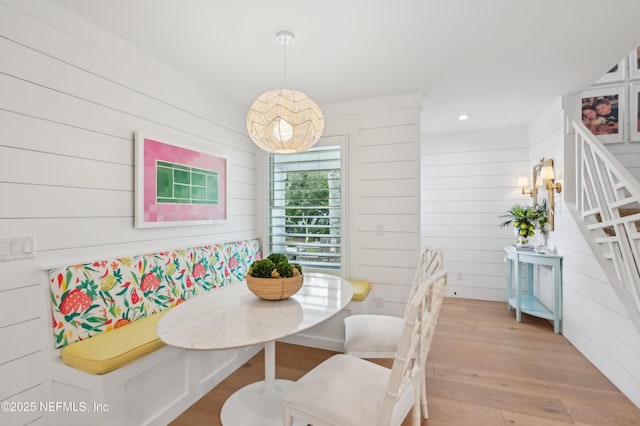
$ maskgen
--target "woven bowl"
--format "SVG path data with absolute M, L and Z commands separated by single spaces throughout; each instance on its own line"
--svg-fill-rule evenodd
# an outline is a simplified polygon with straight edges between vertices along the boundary
M 303 274 L 289 278 L 260 278 L 249 276 L 246 277 L 247 285 L 250 291 L 260 298 L 266 300 L 279 300 L 286 299 L 293 295 L 302 287 L 303 281 Z

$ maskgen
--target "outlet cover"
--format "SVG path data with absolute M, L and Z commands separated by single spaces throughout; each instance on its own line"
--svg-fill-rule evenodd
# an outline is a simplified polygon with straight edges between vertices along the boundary
M 376 298 L 375 300 L 374 298 L 375 304 L 377 309 L 384 309 L 384 302 L 382 298 Z

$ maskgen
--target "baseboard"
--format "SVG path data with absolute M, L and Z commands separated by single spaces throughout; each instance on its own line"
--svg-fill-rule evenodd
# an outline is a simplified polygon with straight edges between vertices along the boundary
M 342 341 L 317 336 L 301 334 L 301 333 L 278 340 L 278 341 L 321 349 L 343 353 L 344 349 L 344 342 Z

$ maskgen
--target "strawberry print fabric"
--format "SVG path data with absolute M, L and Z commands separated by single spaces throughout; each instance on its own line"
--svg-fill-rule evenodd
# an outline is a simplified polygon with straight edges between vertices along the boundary
M 60 268 L 49 271 L 53 329 L 56 348 L 128 324 L 138 319 L 177 305 L 203 292 L 237 281 L 245 280 L 250 264 L 260 259 L 259 243 L 256 239 L 235 242 L 99 261 Z

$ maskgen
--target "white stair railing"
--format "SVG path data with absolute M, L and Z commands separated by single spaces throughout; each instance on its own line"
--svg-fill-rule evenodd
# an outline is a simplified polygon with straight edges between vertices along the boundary
M 636 328 L 640 332 L 640 184 L 603 144 L 580 122 L 572 121 L 575 132 L 575 206 L 570 206 L 578 216 L 578 224 Z

